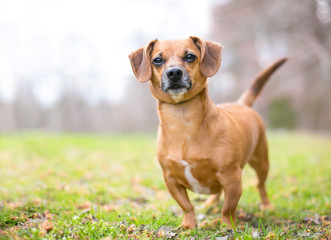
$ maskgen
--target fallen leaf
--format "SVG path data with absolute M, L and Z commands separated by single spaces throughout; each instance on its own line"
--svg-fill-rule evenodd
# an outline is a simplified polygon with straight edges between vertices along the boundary
M 222 237 L 216 237 L 215 240 L 228 240 L 228 236 L 224 236 Z
M 255 238 L 261 238 L 262 234 L 260 231 L 252 231 L 252 237 Z
M 170 228 L 172 227 L 161 226 L 158 231 L 157 233 L 157 237 L 162 238 L 169 239 L 173 239 L 179 234 L 173 230 L 175 229 Z
M 47 232 L 53 229 L 54 225 L 53 223 L 47 220 L 43 222 L 40 226 L 40 228 L 46 230 Z
M 85 202 L 81 204 L 78 204 L 77 207 L 79 209 L 90 209 L 92 204 L 89 202 Z
M 202 221 L 202 220 L 206 219 L 206 215 L 204 214 L 200 214 L 202 213 L 198 214 L 197 219 L 198 221 Z
M 45 210 L 44 214 L 43 214 L 46 219 L 52 220 L 54 216 L 54 214 L 51 214 L 49 210 Z
M 131 225 L 126 228 L 126 232 L 128 233 L 132 233 L 136 231 L 137 229 L 137 227 L 133 224 Z
M 102 205 L 101 208 L 106 212 L 108 212 L 116 210 L 120 208 L 120 206 L 115 204 L 105 204 L 107 205 Z

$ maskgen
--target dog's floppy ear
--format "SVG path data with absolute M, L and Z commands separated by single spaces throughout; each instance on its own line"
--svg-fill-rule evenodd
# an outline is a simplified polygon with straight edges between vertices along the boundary
M 143 47 L 138 49 L 130 54 L 129 57 L 132 69 L 134 74 L 138 81 L 142 82 L 143 83 L 149 81 L 152 75 L 152 72 L 150 59 L 150 55 L 154 45 L 157 40 L 152 40 L 154 41 L 151 41 Z
M 208 41 L 203 40 L 197 37 L 191 36 L 190 38 L 194 41 L 195 45 L 199 48 L 201 53 L 200 64 L 200 70 L 203 75 L 207 77 L 211 77 L 216 74 L 221 64 L 222 52 L 222 46 L 219 44 L 214 42 Z

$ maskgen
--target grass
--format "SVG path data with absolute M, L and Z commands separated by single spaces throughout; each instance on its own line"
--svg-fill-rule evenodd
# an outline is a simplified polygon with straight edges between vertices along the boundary
M 107 136 L 36 133 L 13 134 L 0 136 L 0 239 L 101 239 L 278 239 L 330 239 L 331 209 L 330 203 L 331 189 L 331 138 L 299 133 L 283 133 L 272 132 L 268 134 L 270 149 L 271 168 L 267 186 L 275 211 L 261 211 L 257 208 L 259 199 L 256 187 L 256 177 L 249 167 L 245 168 L 243 180 L 243 194 L 238 207 L 238 228 L 232 231 L 220 226 L 220 212 L 218 207 L 197 210 L 199 228 L 191 231 L 178 228 L 182 217 L 179 207 L 169 195 L 164 186 L 160 168 L 156 160 L 156 137 L 152 135 Z M 207 196 L 190 193 L 190 197 L 197 208 Z

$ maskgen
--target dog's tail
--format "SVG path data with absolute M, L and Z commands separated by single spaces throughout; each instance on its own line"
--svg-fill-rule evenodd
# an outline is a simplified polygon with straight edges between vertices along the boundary
M 287 59 L 288 58 L 281 58 L 258 74 L 258 75 L 255 79 L 250 87 L 241 95 L 237 101 L 237 103 L 242 104 L 240 105 L 252 106 L 252 105 L 259 94 L 261 90 L 270 77 Z

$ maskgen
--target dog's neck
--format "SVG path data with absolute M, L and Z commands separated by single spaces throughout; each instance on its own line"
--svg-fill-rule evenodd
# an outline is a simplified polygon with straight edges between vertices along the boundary
M 174 104 L 167 103 L 159 101 L 158 106 L 158 110 L 161 130 L 170 133 L 172 130 L 172 126 L 177 126 L 173 130 L 178 132 L 178 129 L 180 129 L 183 131 L 189 130 L 191 133 L 195 129 L 197 130 L 206 123 L 209 121 L 207 120 L 216 115 L 217 110 L 216 106 L 209 97 L 207 87 L 198 94 L 192 98 L 186 101 L 180 103 Z M 180 124 L 182 128 L 177 127 Z

